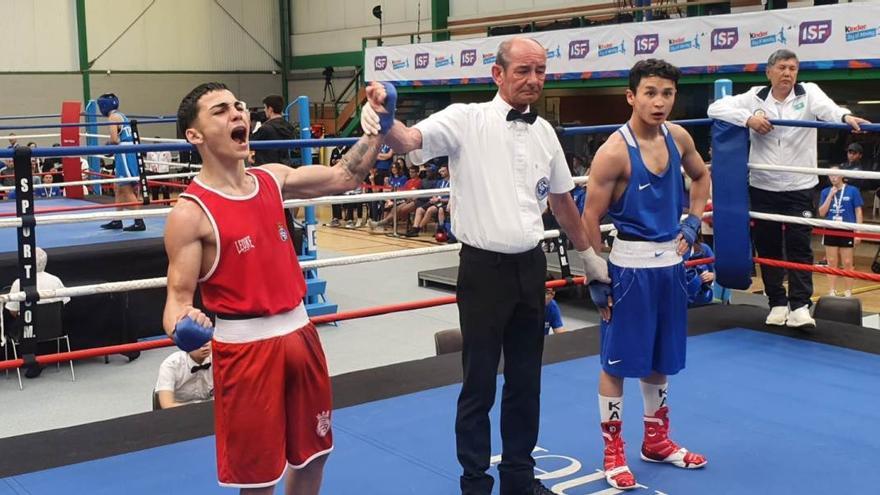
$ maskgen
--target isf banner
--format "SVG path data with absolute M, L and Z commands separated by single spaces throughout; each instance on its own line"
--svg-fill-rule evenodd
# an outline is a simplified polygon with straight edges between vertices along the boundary
M 549 80 L 569 80 L 623 77 L 636 61 L 647 58 L 663 58 L 680 67 L 687 74 L 734 73 L 762 71 L 769 55 L 780 47 L 790 49 L 798 55 L 802 69 L 855 69 L 880 67 L 880 2 L 859 2 L 847 4 L 637 23 L 631 23 L 527 34 L 542 44 L 547 50 Z M 494 63 L 499 44 L 510 35 L 457 41 L 368 48 L 365 52 L 366 80 L 391 81 L 399 85 L 491 83 L 491 67 Z

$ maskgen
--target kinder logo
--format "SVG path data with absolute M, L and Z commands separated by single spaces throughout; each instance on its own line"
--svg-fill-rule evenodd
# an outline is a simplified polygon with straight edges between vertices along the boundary
M 676 52 L 685 50 L 696 49 L 698 50 L 702 48 L 699 40 L 703 33 L 695 35 L 693 39 L 683 37 L 671 38 L 668 40 L 670 52 Z
M 404 59 L 400 60 L 392 60 L 392 65 L 393 69 L 398 70 L 409 68 L 409 64 L 408 59 Z
M 878 35 L 878 28 L 876 27 L 868 28 L 868 26 L 863 24 L 859 24 L 861 25 L 845 26 L 845 34 L 847 42 L 857 41 L 877 37 Z
M 604 57 L 609 56 L 617 54 L 626 54 L 624 41 L 621 41 L 620 44 L 613 43 L 609 43 L 599 44 L 598 51 L 598 57 Z
M 733 27 L 731 28 L 720 28 L 716 29 L 711 32 L 711 51 L 720 50 L 733 49 L 739 40 L 738 28 Z
M 460 54 L 460 67 L 470 67 L 475 65 L 477 58 L 477 52 L 473 48 L 468 50 L 462 50 Z
M 589 44 L 589 40 L 574 40 L 569 42 L 569 53 L 568 58 L 572 60 L 575 59 L 583 59 L 587 57 L 590 48 Z
M 385 70 L 387 66 L 387 57 L 385 56 L 378 56 L 374 58 L 374 69 L 380 71 Z
M 548 59 L 557 58 L 561 58 L 561 50 L 559 45 L 554 49 L 547 49 L 547 57 Z
M 454 66 L 454 57 L 451 55 L 444 57 L 435 57 L 435 67 L 438 68 L 448 66 Z
M 496 60 L 496 54 L 494 53 L 485 53 L 483 54 L 482 55 L 482 61 L 483 65 L 487 65 L 494 64 Z
M 659 46 L 659 34 L 646 34 L 644 35 L 638 35 L 634 40 L 634 49 L 636 55 L 653 54 Z
M 756 47 L 778 43 L 783 45 L 787 45 L 787 38 L 785 34 L 786 29 L 790 29 L 790 27 L 781 27 L 778 33 L 771 33 L 768 31 L 750 32 L 749 35 L 751 47 Z
M 802 22 L 799 27 L 799 45 L 816 44 L 823 44 L 829 39 L 832 31 L 831 20 L 822 20 L 818 21 Z
M 429 66 L 430 59 L 430 55 L 427 53 L 417 53 L 414 57 L 414 61 L 415 69 L 423 69 Z

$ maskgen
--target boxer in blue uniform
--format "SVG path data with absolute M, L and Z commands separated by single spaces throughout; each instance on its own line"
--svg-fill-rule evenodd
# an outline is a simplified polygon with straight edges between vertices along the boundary
M 135 202 L 139 200 L 138 187 L 137 181 L 139 176 L 137 157 L 135 153 L 115 153 L 114 157 L 115 171 L 116 178 L 123 178 L 128 177 L 132 178 L 131 182 L 124 182 L 114 183 L 115 203 Z M 109 126 L 110 136 L 109 144 L 122 145 L 133 145 L 134 141 L 130 123 L 126 116 L 118 110 L 119 100 L 117 96 L 111 93 L 100 95 L 96 101 L 100 112 L 110 121 L 120 123 L 116 126 Z M 125 231 L 142 231 L 146 229 L 144 221 L 140 219 L 135 219 L 132 225 L 124 228 L 120 219 L 101 225 L 102 229 L 121 229 Z
M 687 295 L 682 255 L 693 245 L 709 193 L 710 177 L 690 135 L 680 126 L 665 122 L 674 104 L 680 70 L 663 60 L 649 59 L 636 63 L 630 71 L 627 101 L 633 108 L 631 119 L 608 139 L 595 155 L 591 168 L 584 219 L 592 246 L 597 250 L 601 245 L 599 221 L 608 212 L 618 232 L 609 260 L 611 284 L 590 283 L 590 293 L 602 316 L 599 397 L 601 428 L 605 443 L 604 458 L 605 478 L 616 489 L 633 489 L 638 485 L 626 462 L 621 431 L 624 377 L 640 378 L 645 411 L 645 434 L 640 456 L 644 461 L 669 463 L 682 468 L 697 468 L 706 465 L 706 458 L 680 447 L 668 437 L 667 377 L 684 369 L 687 331 Z M 692 179 L 689 216 L 682 220 L 684 197 L 681 167 Z

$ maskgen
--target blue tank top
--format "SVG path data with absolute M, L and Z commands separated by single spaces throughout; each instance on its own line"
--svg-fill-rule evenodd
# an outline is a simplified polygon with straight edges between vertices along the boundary
M 118 127 L 119 137 L 120 143 L 133 143 L 133 136 L 131 127 L 129 121 L 126 116 L 117 110 L 117 111 L 112 112 L 117 114 L 122 117 L 123 121 Z
M 661 175 L 656 175 L 647 168 L 642 159 L 638 143 L 630 128 L 627 124 L 618 130 L 626 142 L 630 161 L 631 173 L 627 187 L 621 197 L 610 206 L 609 213 L 618 232 L 627 236 L 649 241 L 662 242 L 674 239 L 680 232 L 680 217 L 683 211 L 684 190 L 681 172 L 681 157 L 672 136 L 664 123 L 661 127 L 669 154 L 668 166 Z

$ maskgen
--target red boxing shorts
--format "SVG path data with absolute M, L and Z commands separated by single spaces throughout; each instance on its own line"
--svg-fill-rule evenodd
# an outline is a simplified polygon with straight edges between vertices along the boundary
M 330 380 L 323 350 L 315 327 L 309 322 L 302 307 L 285 314 L 247 320 L 218 320 L 212 350 L 215 392 L 215 427 L 219 484 L 226 487 L 253 488 L 273 486 L 281 480 L 288 465 L 295 469 L 302 468 L 315 459 L 330 452 L 333 447 L 331 424 L 332 404 Z M 296 330 L 279 335 L 272 335 L 292 321 L 300 322 L 304 318 L 306 323 Z M 240 342 L 246 330 L 261 340 Z

